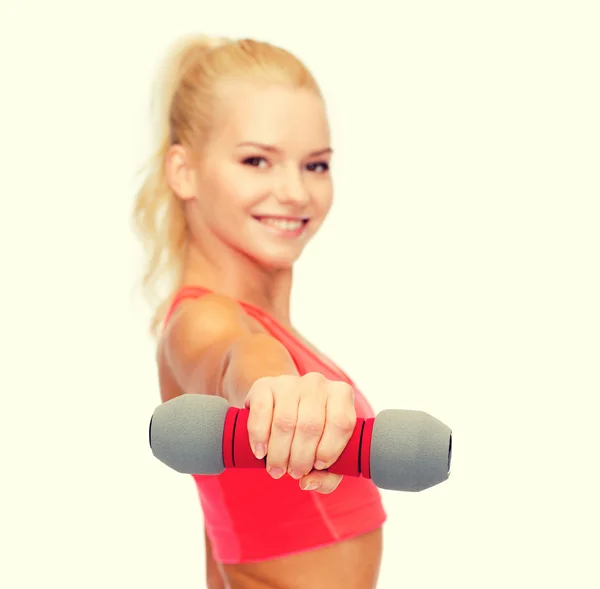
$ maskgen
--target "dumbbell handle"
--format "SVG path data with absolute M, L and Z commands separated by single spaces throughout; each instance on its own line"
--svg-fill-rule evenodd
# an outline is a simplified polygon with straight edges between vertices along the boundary
M 224 425 L 223 444 L 223 459 L 225 468 L 266 468 L 266 457 L 262 459 L 257 459 L 252 451 L 247 426 L 250 409 L 244 408 L 230 407 L 227 412 Z M 337 460 L 326 470 L 336 474 L 348 476 L 370 478 L 370 455 L 372 435 L 375 418 L 357 418 L 356 424 L 350 440 Z

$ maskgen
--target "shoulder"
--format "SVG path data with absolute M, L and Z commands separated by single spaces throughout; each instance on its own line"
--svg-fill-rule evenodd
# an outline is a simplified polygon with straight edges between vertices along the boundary
M 165 333 L 179 330 L 184 325 L 195 324 L 212 325 L 216 325 L 224 323 L 229 324 L 237 323 L 246 321 L 246 316 L 243 309 L 238 302 L 227 296 L 216 293 L 208 293 L 200 296 L 187 298 L 182 300 L 174 311 L 166 328 Z
M 171 316 L 159 340 L 159 354 L 164 352 L 168 356 L 174 353 L 183 354 L 187 351 L 192 355 L 202 349 L 220 344 L 228 344 L 240 337 L 251 334 L 253 330 L 251 322 L 238 302 L 227 296 L 215 293 L 209 293 L 201 296 L 182 300 Z
M 161 392 L 161 398 L 165 401 L 186 391 L 213 391 L 218 390 L 221 373 L 229 351 L 235 342 L 251 336 L 253 332 L 248 324 L 244 311 L 240 305 L 232 299 L 219 294 L 209 293 L 196 298 L 187 298 L 180 301 L 172 314 L 159 339 L 156 355 Z

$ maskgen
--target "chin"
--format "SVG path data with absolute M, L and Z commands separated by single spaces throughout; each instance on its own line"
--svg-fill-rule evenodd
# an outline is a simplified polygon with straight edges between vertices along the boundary
M 301 252 L 297 252 L 293 255 L 289 253 L 280 253 L 278 254 L 262 252 L 260 254 L 256 254 L 252 256 L 258 264 L 268 270 L 277 271 L 290 270 L 301 255 Z

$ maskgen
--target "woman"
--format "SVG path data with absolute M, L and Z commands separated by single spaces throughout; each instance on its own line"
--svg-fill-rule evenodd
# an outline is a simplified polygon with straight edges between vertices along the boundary
M 266 470 L 228 470 L 219 476 L 194 476 L 205 518 L 208 587 L 370 589 L 376 586 L 382 550 L 382 525 L 386 518 L 378 491 L 370 480 L 339 476 L 325 471 L 341 454 L 353 430 L 357 417 L 372 417 L 372 410 L 348 376 L 301 337 L 289 318 L 293 265 L 327 216 L 332 200 L 330 135 L 324 102 L 316 82 L 302 63 L 287 51 L 260 41 L 199 38 L 184 40 L 167 59 L 159 85 L 164 98 L 158 148 L 136 201 L 135 218 L 148 249 L 149 263 L 144 280 L 146 287 L 169 284 L 169 296 L 157 307 L 151 330 L 158 338 L 157 360 L 162 402 L 185 393 L 224 396 L 232 405 L 249 408 L 248 433 L 257 458 L 266 456 Z

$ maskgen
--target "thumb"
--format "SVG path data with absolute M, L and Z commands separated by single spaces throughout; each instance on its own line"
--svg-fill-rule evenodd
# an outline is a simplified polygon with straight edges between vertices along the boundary
M 343 479 L 342 475 L 321 471 L 313 470 L 298 481 L 302 490 L 311 491 L 315 491 L 322 494 L 328 494 L 334 491 L 339 485 Z

